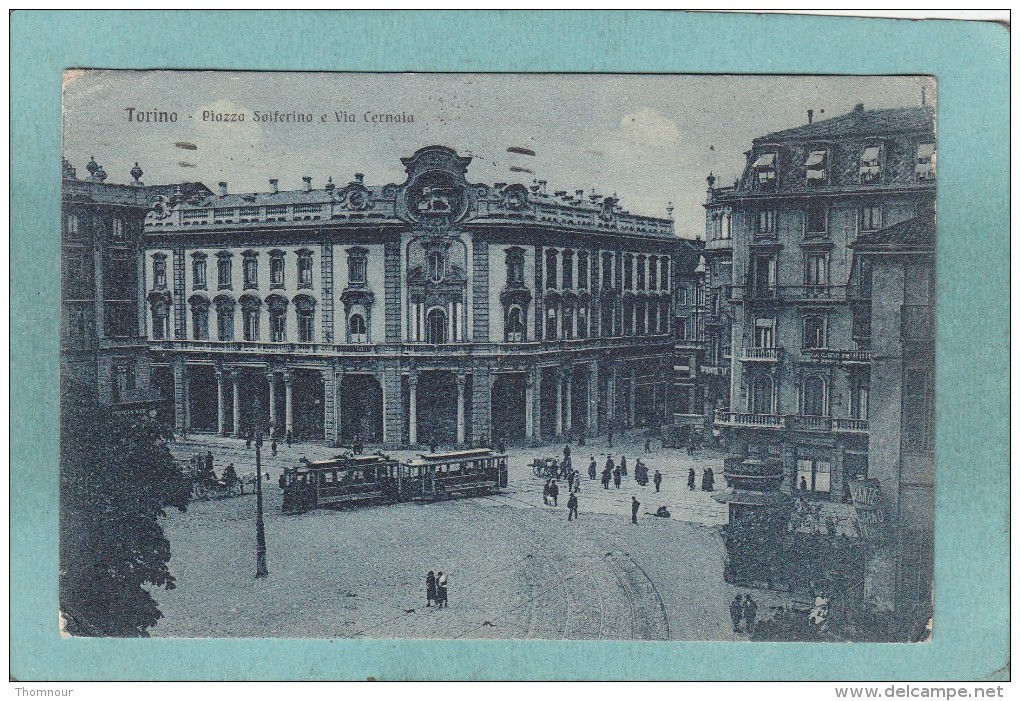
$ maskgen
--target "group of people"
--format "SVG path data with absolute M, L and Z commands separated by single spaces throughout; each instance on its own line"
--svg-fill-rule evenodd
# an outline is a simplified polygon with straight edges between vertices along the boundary
M 714 472 L 711 467 L 706 467 L 702 473 L 701 487 L 702 491 L 714 491 Z M 694 491 L 697 486 L 697 477 L 693 467 L 688 471 L 687 485 L 689 490 Z
M 730 604 L 729 609 L 734 628 L 735 633 L 745 632 L 749 635 L 753 633 L 758 606 L 749 593 L 742 598 L 738 593 Z
M 426 578 L 427 606 L 431 607 L 434 601 L 437 607 L 448 607 L 448 576 L 441 571 L 437 572 L 429 571 Z

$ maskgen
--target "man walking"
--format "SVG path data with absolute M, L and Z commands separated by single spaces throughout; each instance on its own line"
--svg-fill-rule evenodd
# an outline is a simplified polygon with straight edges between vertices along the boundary
M 437 581 L 433 571 L 428 571 L 426 580 L 427 600 L 427 607 L 431 607 L 432 602 L 437 600 Z
M 656 493 L 660 492 L 660 488 L 663 478 L 661 472 L 658 470 L 656 470 L 653 479 Z
M 588 469 L 589 478 L 592 480 L 595 480 L 597 475 L 597 464 L 595 460 L 594 455 L 592 455 L 590 461 Z
M 640 506 L 640 502 L 636 498 L 635 496 L 632 496 L 631 510 L 632 512 L 632 523 L 637 525 L 637 517 Z
M 743 611 L 742 611 L 745 623 L 746 631 L 749 635 L 753 633 L 758 606 L 749 593 L 745 597 L 743 604 Z
M 650 453 L 652 452 L 651 447 L 651 436 L 647 437 L 646 438 L 644 449 L 645 454 L 646 453 Z
M 554 481 L 552 481 L 549 488 L 549 493 L 551 498 L 553 502 L 553 506 L 558 506 L 557 502 L 559 491 L 558 484 Z
M 602 485 L 604 489 L 608 489 L 610 481 L 612 478 L 612 474 L 609 467 L 607 466 L 602 473 L 601 479 Z
M 618 467 L 613 470 L 612 476 L 613 474 L 613 480 L 615 488 L 618 489 L 621 487 L 621 477 L 622 473 L 619 467 Z
M 568 521 L 573 520 L 578 518 L 578 499 L 575 493 L 571 493 L 567 503 L 568 509 Z
M 696 487 L 696 476 L 694 468 L 690 468 L 689 470 L 687 482 L 688 488 L 690 491 L 694 491 Z

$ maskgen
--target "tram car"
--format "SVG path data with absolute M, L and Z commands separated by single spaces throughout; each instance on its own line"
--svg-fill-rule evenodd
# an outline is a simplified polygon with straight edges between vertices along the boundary
M 335 508 L 353 505 L 363 502 L 396 501 L 401 498 L 401 464 L 381 453 L 354 456 L 343 454 L 327 460 L 303 463 L 296 467 L 286 467 L 279 483 L 283 490 L 283 511 L 288 514 L 316 508 Z
M 303 463 L 296 467 L 286 467 L 279 483 L 283 492 L 283 513 L 298 513 L 317 508 L 338 508 L 367 502 L 426 501 L 489 493 L 508 486 L 508 457 L 488 449 L 472 449 L 451 452 L 424 454 L 405 462 L 398 462 L 381 453 L 357 456 L 344 454 L 328 460 Z
M 440 453 L 420 454 L 418 458 L 402 463 L 402 494 L 405 499 L 422 500 L 433 500 L 490 493 L 508 485 L 508 456 L 489 449 L 480 448 Z

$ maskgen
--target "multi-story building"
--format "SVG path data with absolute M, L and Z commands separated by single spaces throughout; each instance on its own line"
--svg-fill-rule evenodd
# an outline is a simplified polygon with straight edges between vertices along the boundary
M 402 160 L 408 174 L 404 183 L 370 187 L 359 173 L 347 185 L 313 188 L 310 177 L 298 191 L 281 191 L 273 179 L 268 192 L 229 194 L 223 182 L 218 194 L 160 198 L 146 222 L 144 330 L 153 353 L 153 385 L 172 398 L 176 424 L 196 430 L 241 435 L 256 425 L 271 425 L 275 432 L 345 442 L 355 438 L 392 445 L 472 442 L 491 437 L 522 440 L 604 430 L 608 425 L 658 422 L 666 413 L 666 370 L 672 362 L 671 307 L 675 242 L 672 219 L 633 215 L 622 209 L 615 197 L 546 191 L 546 183 L 482 185 L 467 181 L 468 159 L 445 147 L 431 145 Z
M 705 285 L 706 273 L 706 262 L 703 255 L 704 242 L 699 239 L 682 239 L 678 245 L 676 259 L 674 339 L 675 343 L 674 378 L 671 406 L 673 427 L 685 427 L 700 432 L 705 436 L 711 437 L 712 427 L 712 411 L 706 412 L 705 391 L 705 370 L 708 339 L 706 322 L 708 322 Z
M 126 184 L 107 183 L 105 170 L 93 158 L 87 165 L 88 179 L 79 179 L 71 163 L 63 160 L 61 258 L 62 266 L 61 372 L 65 382 L 90 388 L 101 405 L 124 411 L 150 401 L 147 344 L 144 332 L 141 242 L 144 222 L 152 198 L 174 192 L 177 186 L 145 186 L 141 180 L 143 173 L 137 162 L 131 172 L 133 182 Z M 182 184 L 182 192 L 193 194 L 209 191 L 199 184 Z
M 730 354 L 730 406 L 716 412 L 716 426 L 723 430 L 731 451 L 773 464 L 784 477 L 784 489 L 840 500 L 849 497 L 849 482 L 892 468 L 876 463 L 874 449 L 884 450 L 872 429 L 877 409 L 872 390 L 878 380 L 876 358 L 885 358 L 873 346 L 876 303 L 858 304 L 850 291 L 853 244 L 931 212 L 935 197 L 935 149 L 933 111 L 930 107 L 866 110 L 860 105 L 844 116 L 808 124 L 754 139 L 742 176 L 732 187 L 717 187 L 710 178 L 707 205 L 708 238 L 705 250 L 709 295 L 708 326 L 732 327 L 729 349 L 722 333 L 708 357 L 719 362 Z M 894 372 L 882 379 L 881 393 L 899 393 L 909 389 Z M 898 421 L 881 430 L 895 433 L 901 429 Z

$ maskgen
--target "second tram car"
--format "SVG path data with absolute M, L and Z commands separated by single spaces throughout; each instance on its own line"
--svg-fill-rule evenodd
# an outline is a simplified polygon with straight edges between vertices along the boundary
M 303 512 L 309 509 L 350 506 L 365 502 L 387 502 L 417 500 L 433 500 L 487 493 L 506 487 L 508 483 L 508 457 L 488 449 L 471 449 L 442 453 L 424 454 L 406 462 L 399 462 L 381 453 L 360 456 L 340 455 L 328 460 L 304 463 L 296 467 L 286 467 L 279 483 L 283 491 L 283 509 L 284 513 Z

